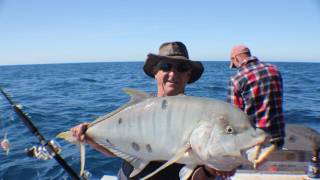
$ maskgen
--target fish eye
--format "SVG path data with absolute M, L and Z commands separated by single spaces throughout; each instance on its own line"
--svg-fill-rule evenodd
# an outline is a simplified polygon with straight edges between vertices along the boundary
M 225 130 L 227 134 L 233 134 L 234 132 L 233 128 L 232 127 L 228 125 L 229 126 L 226 126 Z

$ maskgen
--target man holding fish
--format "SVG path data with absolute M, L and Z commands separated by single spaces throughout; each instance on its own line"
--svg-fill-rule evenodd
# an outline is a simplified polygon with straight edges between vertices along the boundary
M 184 44 L 180 42 L 171 42 L 160 45 L 159 55 L 149 54 L 143 68 L 146 74 L 156 79 L 157 83 L 157 97 L 153 97 L 146 93 L 133 90 L 125 90 L 131 97 L 130 103 L 111 113 L 102 117 L 91 123 L 81 124 L 71 129 L 71 133 L 77 140 L 88 143 L 103 154 L 110 156 L 117 156 L 126 160 L 118 175 L 118 179 L 138 179 L 142 178 L 165 179 L 208 179 L 218 176 L 225 178 L 233 175 L 238 166 L 248 161 L 250 157 L 254 157 L 250 162 L 257 164 L 265 160 L 269 153 L 262 153 L 253 150 L 265 142 L 267 136 L 261 129 L 254 129 L 245 113 L 229 104 L 218 100 L 188 96 L 184 96 L 186 84 L 195 82 L 201 77 L 203 70 L 201 62 L 189 60 L 188 52 Z
M 156 79 L 157 83 L 157 97 L 173 96 L 185 93 L 185 88 L 187 84 L 192 83 L 199 79 L 201 76 L 203 71 L 203 67 L 201 62 L 188 60 L 189 58 L 186 46 L 180 42 L 168 42 L 161 45 L 159 49 L 159 55 L 149 54 L 143 68 L 145 73 L 149 76 Z M 120 179 L 139 179 L 151 173 L 165 163 L 156 161 L 150 163 L 145 169 L 133 178 L 128 178 L 133 169 L 131 165 L 125 161 L 124 161 L 123 165 L 119 172 L 118 177 Z M 201 166 L 194 171 L 193 179 L 207 179 L 218 175 L 224 177 L 232 176 L 235 172 L 235 170 L 231 171 L 218 171 L 212 168 Z M 71 129 L 72 133 L 78 140 L 82 141 L 86 140 L 91 146 L 108 156 L 113 156 L 112 152 L 107 152 L 104 148 L 100 148 L 98 144 L 85 137 L 84 133 L 87 127 L 88 123 L 83 123 Z M 175 163 L 153 176 L 151 179 L 179 179 L 179 172 L 183 165 Z

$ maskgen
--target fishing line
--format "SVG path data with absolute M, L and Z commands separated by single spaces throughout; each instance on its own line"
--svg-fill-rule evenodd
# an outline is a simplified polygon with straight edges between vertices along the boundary
M 3 134 L 6 133 L 6 129 L 4 124 L 4 120 L 2 118 L 2 112 L 1 114 L 2 109 L 0 109 L 0 128 Z M 0 98 L 1 102 L 3 99 L 1 96 Z M 1 108 L 2 104 L 2 102 L 0 105 Z
M 9 124 L 8 127 L 4 120 L 6 118 L 1 116 L 5 113 L 2 113 L 2 109 L 0 109 L 0 128 L 2 132 L 0 133 L 3 134 L 3 137 L 0 136 L 0 141 L 1 147 L 5 152 L 6 156 L 8 156 L 11 146 L 10 140 L 8 138 L 8 133 L 7 126 L 9 129 Z M 2 98 L 1 96 L 1 100 L 3 100 Z M 2 102 L 0 105 L 2 106 Z M 11 127 L 11 124 L 10 125 Z
M 16 117 L 14 113 L 11 109 L 11 105 L 3 101 L 0 105 L 0 129 L 2 129 L 3 133 L 8 135 L 6 136 L 8 137 L 12 137 L 7 139 L 9 140 L 12 139 L 17 139 L 21 140 L 25 139 L 24 133 L 21 132 L 21 129 L 20 123 L 18 123 L 16 122 L 18 118 Z M 17 145 L 19 146 L 28 147 L 33 144 L 28 141 L 26 145 L 23 141 L 23 143 L 16 143 L 14 146 L 15 141 L 11 142 L 12 149 L 17 149 L 15 148 L 21 149 L 21 147 L 17 147 Z M 21 133 L 11 133 L 13 132 L 19 132 Z M 0 98 L 3 98 L 1 95 Z M 13 134 L 13 138 L 12 136 Z
M 67 173 L 74 179 L 78 179 L 80 180 L 80 178 L 75 172 L 66 162 L 59 154 L 59 153 L 52 143 L 51 141 L 47 141 L 37 128 L 33 123 L 30 117 L 28 117 L 26 113 L 22 111 L 21 106 L 21 105 L 16 104 L 8 94 L 0 87 L 0 90 L 3 95 L 12 107 L 17 116 L 31 132 L 32 134 L 36 136 L 42 146 L 43 146 L 49 151 L 52 156 Z

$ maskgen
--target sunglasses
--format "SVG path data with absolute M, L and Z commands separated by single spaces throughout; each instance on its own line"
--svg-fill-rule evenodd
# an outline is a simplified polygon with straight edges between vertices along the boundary
M 159 62 L 156 66 L 157 69 L 160 70 L 165 71 L 163 72 L 168 72 L 172 70 L 173 69 L 174 69 L 178 72 L 183 73 L 189 71 L 191 68 L 191 64 L 187 62 L 172 63 L 164 62 Z

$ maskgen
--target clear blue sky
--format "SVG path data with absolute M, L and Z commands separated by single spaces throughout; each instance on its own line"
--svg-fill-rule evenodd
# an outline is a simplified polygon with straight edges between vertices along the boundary
M 178 40 L 183 42 L 187 45 L 190 57 L 196 60 L 228 60 L 229 52 L 233 45 L 243 43 L 250 47 L 253 54 L 267 61 L 283 60 L 298 61 L 320 61 L 320 0 L 269 0 L 265 1 L 253 0 L 207 0 L 203 1 L 171 0 L 154 1 L 150 0 L 47 0 L 0 0 L 0 65 L 9 64 L 19 64 L 79 62 L 120 61 L 143 61 L 149 52 L 157 53 L 159 45 L 163 42 Z

